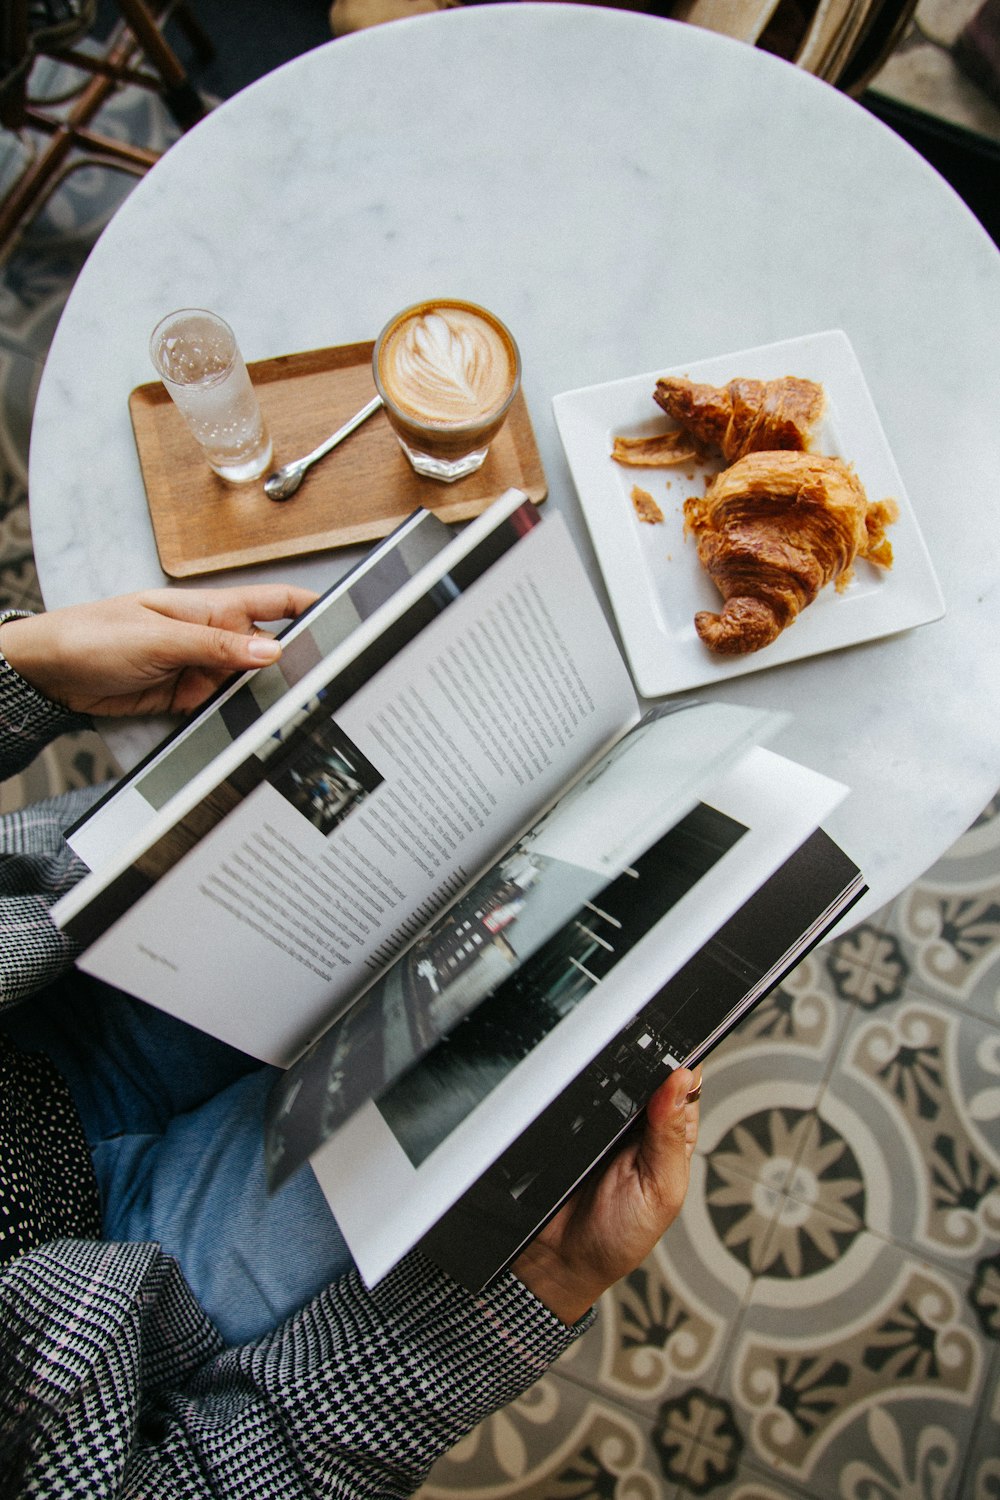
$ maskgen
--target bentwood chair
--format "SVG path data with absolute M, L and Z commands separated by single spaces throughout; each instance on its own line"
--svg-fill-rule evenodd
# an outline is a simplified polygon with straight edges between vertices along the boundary
M 0 11 L 0 126 L 16 135 L 24 148 L 25 162 L 0 199 L 0 256 L 67 174 L 80 166 L 96 164 L 142 175 L 158 156 L 144 146 L 112 139 L 94 129 L 93 120 L 114 90 L 130 83 L 156 91 L 182 131 L 200 119 L 208 110 L 175 50 L 164 38 L 163 27 L 171 15 L 200 59 L 212 57 L 212 44 L 185 1 L 155 8 L 143 0 L 115 0 L 118 18 L 106 39 L 97 44 L 91 36 L 97 17 L 97 0 L 6 0 Z M 69 65 L 84 80 L 58 101 L 40 102 L 32 98 L 32 74 L 42 57 Z

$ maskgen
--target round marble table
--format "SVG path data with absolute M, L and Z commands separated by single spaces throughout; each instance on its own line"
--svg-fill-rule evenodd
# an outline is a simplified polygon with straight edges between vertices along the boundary
M 524 387 L 549 484 L 549 503 L 565 512 L 597 581 L 599 577 L 550 408 L 554 393 L 830 328 L 844 329 L 858 356 L 946 595 L 943 620 L 874 643 L 743 676 L 710 690 L 728 698 L 794 710 L 776 747 L 853 787 L 828 828 L 864 869 L 872 890 L 858 914 L 871 912 L 920 875 L 976 817 L 1000 785 L 1000 599 L 1000 339 L 1000 255 L 959 200 L 923 161 L 858 105 L 789 65 L 718 35 L 643 15 L 584 6 L 521 3 L 480 6 L 383 26 L 339 40 L 294 60 L 227 102 L 174 146 L 125 201 L 83 269 L 56 333 L 37 397 L 30 458 L 31 511 L 39 574 L 48 607 L 162 582 L 126 405 L 129 390 L 148 379 L 147 334 L 166 308 L 210 305 L 236 325 L 248 359 L 372 338 L 390 311 L 431 293 L 465 296 L 494 308 L 515 332 L 524 356 Z M 321 586 L 340 574 L 354 555 L 337 551 L 279 567 L 279 573 Z M 132 760 L 149 741 L 139 728 L 111 736 L 120 758 Z

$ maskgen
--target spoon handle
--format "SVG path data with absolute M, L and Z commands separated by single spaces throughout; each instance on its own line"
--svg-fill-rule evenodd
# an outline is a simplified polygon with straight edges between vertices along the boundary
M 296 467 L 306 468 L 324 456 L 341 441 L 348 436 L 370 416 L 382 406 L 382 397 L 377 395 L 341 427 L 311 452 L 299 460 Z

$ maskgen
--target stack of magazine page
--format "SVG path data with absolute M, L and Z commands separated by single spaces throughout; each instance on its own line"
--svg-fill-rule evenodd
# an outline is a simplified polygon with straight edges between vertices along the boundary
M 647 1099 L 674 1066 L 700 1061 L 862 894 L 862 875 L 820 827 L 847 789 L 764 748 L 783 716 L 706 699 L 673 698 L 645 713 L 564 521 L 511 490 L 458 533 L 419 511 L 284 632 L 281 661 L 232 682 L 111 791 L 68 835 L 90 872 L 54 909 L 56 921 L 83 944 L 82 969 L 281 1069 L 263 1126 L 273 1191 L 298 1170 L 314 1171 L 366 1282 L 374 1285 L 415 1245 L 474 1290 L 499 1272 L 641 1115 Z

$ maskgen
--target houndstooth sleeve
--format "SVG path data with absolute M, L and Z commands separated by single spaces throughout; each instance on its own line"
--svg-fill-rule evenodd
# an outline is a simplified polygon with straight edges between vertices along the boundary
M 476 1424 L 532 1386 L 592 1320 L 566 1328 L 509 1272 L 476 1297 L 461 1289 L 414 1252 L 379 1287 L 369 1292 L 353 1272 L 335 1283 L 273 1333 L 250 1345 L 223 1350 L 172 1261 L 154 1246 L 55 1241 L 9 1265 L 0 1276 L 0 1352 L 10 1376 L 0 1388 L 0 1431 L 5 1411 L 28 1416 L 23 1492 L 63 1500 L 150 1500 L 398 1500 L 413 1493 L 435 1460 Z
M 98 789 L 88 788 L 64 794 L 0 816 L 0 1008 L 25 997 L 54 979 L 69 965 L 78 950 L 56 927 L 49 916 L 50 905 L 87 871 L 65 842 L 64 831 L 99 794 Z M 48 743 L 62 733 L 89 726 L 90 721 L 49 702 L 16 673 L 0 652 L 0 780 L 22 771 Z M 0 615 L 0 623 L 12 614 Z

